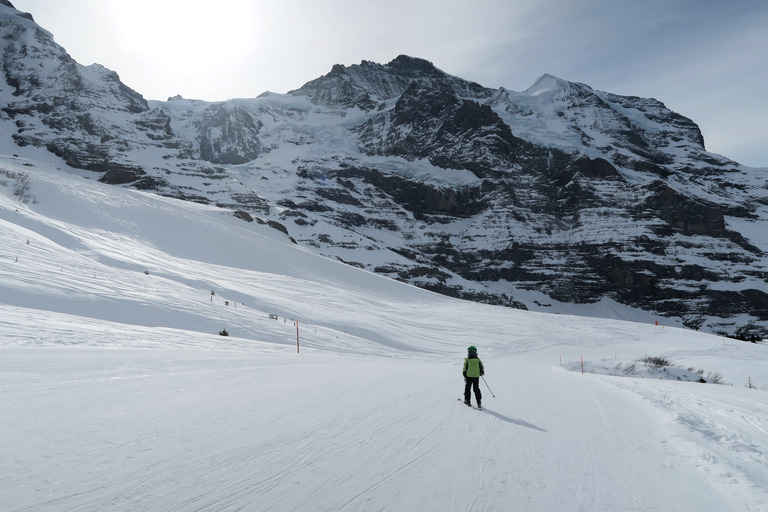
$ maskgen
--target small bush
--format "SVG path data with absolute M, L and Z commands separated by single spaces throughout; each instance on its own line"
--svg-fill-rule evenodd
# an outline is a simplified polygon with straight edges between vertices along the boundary
M 647 356 L 639 360 L 647 365 L 653 369 L 659 369 L 665 367 L 670 366 L 669 360 L 662 356 L 653 356 L 651 357 Z
M 10 185 L 6 179 L 0 180 L 0 186 L 8 187 L 12 185 L 13 191 L 13 195 L 17 197 L 22 203 L 26 204 L 30 202 L 37 203 L 36 199 L 29 193 L 30 187 L 30 180 L 27 174 L 19 173 L 0 168 L 0 175 L 9 178 L 12 182 Z
M 746 385 L 747 388 L 752 389 L 757 389 L 757 387 L 753 382 L 751 379 L 751 377 L 748 377 L 748 381 Z
M 722 379 L 722 375 L 718 372 L 715 372 L 712 371 L 708 372 L 706 377 L 706 381 L 717 384 L 720 383 Z

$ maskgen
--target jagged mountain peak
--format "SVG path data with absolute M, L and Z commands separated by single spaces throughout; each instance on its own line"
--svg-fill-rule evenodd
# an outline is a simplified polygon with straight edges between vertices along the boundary
M 360 64 L 355 64 L 348 66 L 341 64 L 335 64 L 327 76 L 338 76 L 345 75 L 353 77 L 360 74 L 381 73 L 387 73 L 400 76 L 412 78 L 444 78 L 450 76 L 439 69 L 431 62 L 424 59 L 404 55 L 400 55 L 385 65 L 363 59 Z
M 433 62 L 423 59 L 404 55 L 400 55 L 385 65 L 386 67 L 404 75 L 415 77 L 443 78 L 448 76 L 446 73 L 434 66 Z
M 34 22 L 33 16 L 29 13 L 20 11 L 16 9 L 10 1 L 6 0 L 0 0 L 0 16 L 15 16 L 26 19 L 30 21 Z
M 378 107 L 379 102 L 395 99 L 405 92 L 415 81 L 436 88 L 444 88 L 459 96 L 477 98 L 488 98 L 492 91 L 480 85 L 443 72 L 427 60 L 404 55 L 400 55 L 386 65 L 364 60 L 359 64 L 348 66 L 338 64 L 334 65 L 329 73 L 305 84 L 299 89 L 291 91 L 287 94 L 309 96 L 314 104 L 347 108 L 358 107 L 365 111 Z
M 0 24 L 0 45 L 3 60 L 2 71 L 4 82 L 0 82 L 0 91 L 7 86 L 15 100 L 4 106 L 3 110 L 13 117 L 43 108 L 49 110 L 62 109 L 71 113 L 79 111 L 81 116 L 87 112 L 89 117 L 95 110 L 115 108 L 131 112 L 144 112 L 148 107 L 143 97 L 123 84 L 116 73 L 98 64 L 84 66 L 76 62 L 65 49 L 55 42 L 52 34 L 33 21 L 32 17 L 19 12 L 7 1 L 0 4 L 0 13 L 8 22 Z
M 524 92 L 529 95 L 554 94 L 561 92 L 566 92 L 570 89 L 571 83 L 567 81 L 550 74 L 543 74 L 527 89 Z

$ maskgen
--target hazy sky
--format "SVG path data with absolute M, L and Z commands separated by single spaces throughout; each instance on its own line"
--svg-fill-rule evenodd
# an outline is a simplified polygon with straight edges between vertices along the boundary
M 768 167 L 768 0 L 391 0 L 384 2 L 348 0 L 10 0 L 18 10 L 30 12 L 80 64 L 99 63 L 117 72 L 125 83 L 148 99 L 164 100 L 173 95 L 212 101 L 240 97 L 254 97 L 267 90 L 284 93 L 329 72 L 333 64 L 355 65 L 364 59 L 385 64 L 401 53 L 427 59 L 446 72 L 491 87 L 524 90 L 545 72 L 612 93 L 655 98 L 700 125 L 708 149 L 747 165 Z

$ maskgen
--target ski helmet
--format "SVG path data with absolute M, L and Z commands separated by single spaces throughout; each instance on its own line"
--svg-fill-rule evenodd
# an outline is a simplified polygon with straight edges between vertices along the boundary
M 472 345 L 468 347 L 468 352 L 477 352 L 477 348 L 473 345 Z

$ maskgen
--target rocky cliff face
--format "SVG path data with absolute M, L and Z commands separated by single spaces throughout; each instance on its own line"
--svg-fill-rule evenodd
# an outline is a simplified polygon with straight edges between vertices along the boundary
M 130 119 L 147 111 L 148 107 L 142 96 L 121 83 L 117 74 L 98 65 L 85 67 L 78 64 L 58 45 L 54 43 L 51 34 L 36 25 L 31 16 L 16 11 L 6 1 L 0 8 L 0 29 L 2 33 L 2 71 L 4 79 L 2 113 L 15 123 L 16 129 L 12 136 L 17 145 L 44 146 L 73 166 L 105 172 L 124 169 L 124 165 L 111 156 L 119 142 L 110 145 L 106 143 L 126 138 L 132 130 Z
M 449 295 L 514 307 L 599 314 L 637 310 L 653 311 L 690 327 L 734 334 L 765 332 L 768 327 L 768 242 L 764 235 L 768 218 L 767 169 L 750 169 L 707 151 L 696 123 L 672 111 L 656 100 L 615 95 L 546 75 L 525 91 L 493 90 L 444 73 L 425 60 L 400 55 L 388 64 L 337 65 L 327 74 L 285 95 L 266 93 L 257 98 L 213 103 L 173 98 L 165 102 L 149 102 L 122 84 L 116 74 L 99 66 L 83 67 L 72 60 L 34 21 L 2 1 L 0 19 L 3 81 L 0 85 L 2 134 L 21 146 L 45 147 L 73 168 L 93 172 L 104 181 L 230 208 L 241 218 L 267 222 L 289 234 L 296 241 L 343 261 Z

